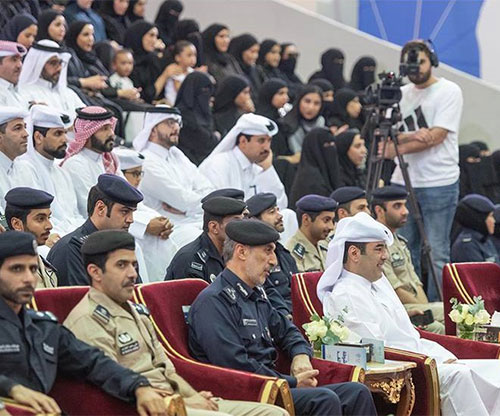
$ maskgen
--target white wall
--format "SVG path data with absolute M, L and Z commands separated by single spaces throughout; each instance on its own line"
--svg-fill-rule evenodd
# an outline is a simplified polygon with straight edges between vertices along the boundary
M 184 0 L 185 8 L 182 18 L 192 17 L 198 20 L 202 29 L 212 23 L 217 22 L 225 23 L 231 28 L 234 35 L 244 32 L 251 32 L 261 40 L 267 37 L 274 38 L 280 42 L 289 41 L 296 43 L 301 53 L 297 71 L 306 79 L 319 65 L 320 53 L 330 47 L 339 47 L 346 52 L 346 77 L 348 78 L 353 64 L 360 55 L 373 55 L 379 63 L 379 70 L 398 70 L 400 47 L 384 41 L 284 0 Z M 463 143 L 481 139 L 489 143 L 492 148 L 500 148 L 499 134 L 500 130 L 500 88 L 494 86 L 443 64 L 435 71 L 438 75 L 457 82 L 463 90 L 465 103 L 459 140 Z M 161 0 L 148 0 L 148 17 L 154 17 Z

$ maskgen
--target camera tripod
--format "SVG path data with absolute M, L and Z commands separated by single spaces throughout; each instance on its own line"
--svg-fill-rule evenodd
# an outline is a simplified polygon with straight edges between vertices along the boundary
M 383 109 L 374 107 L 363 128 L 364 137 L 369 141 L 370 145 L 368 161 L 366 189 L 367 198 L 370 202 L 373 190 L 379 187 L 379 183 L 383 172 L 384 156 L 389 140 L 395 144 L 396 157 L 401 170 L 408 196 L 408 201 L 410 208 L 411 214 L 416 222 L 422 246 L 421 257 L 425 262 L 428 270 L 437 289 L 438 296 L 441 301 L 443 300 L 442 289 L 434 266 L 431 249 L 425 230 L 421 212 L 407 169 L 408 166 L 398 149 L 399 139 L 394 125 L 401 120 L 401 116 L 398 105 Z M 381 155 L 378 154 L 379 143 L 382 143 L 382 150 Z

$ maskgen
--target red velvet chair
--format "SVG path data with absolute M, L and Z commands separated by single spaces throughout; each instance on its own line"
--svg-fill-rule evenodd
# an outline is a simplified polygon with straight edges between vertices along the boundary
M 137 286 L 136 293 L 139 301 L 146 305 L 150 310 L 155 328 L 168 353 L 180 374 L 184 377 L 198 389 L 209 388 L 217 395 L 230 399 L 242 399 L 273 403 L 272 397 L 268 397 L 269 387 L 273 384 L 279 387 L 284 406 L 289 412 L 294 406 L 289 392 L 288 383 L 284 380 L 214 366 L 198 362 L 191 358 L 188 348 L 188 332 L 182 307 L 191 305 L 201 290 L 209 285 L 204 281 L 199 279 L 183 279 L 165 282 L 161 282 Z M 320 370 L 319 384 L 348 381 L 357 381 L 364 376 L 364 372 L 361 368 L 333 363 L 323 360 L 313 359 L 313 366 Z M 281 358 L 278 369 L 284 372 L 289 372 L 290 362 Z M 227 386 L 235 386 L 229 390 Z M 211 377 L 209 382 L 206 377 Z
M 11 416 L 32 416 L 37 415 L 37 411 L 30 407 L 18 403 L 8 398 L 0 397 L 0 402 L 3 402 L 7 411 L 8 411 Z
M 484 301 L 486 310 L 491 314 L 496 310 L 500 311 L 500 266 L 494 263 L 481 263 L 455 263 L 447 264 L 443 269 L 443 290 L 445 317 L 445 326 L 447 335 L 456 335 L 456 324 L 452 322 L 448 315 L 451 311 L 451 305 L 449 300 L 454 297 L 460 302 L 469 304 L 473 304 L 473 297 L 481 295 Z
M 63 376 L 58 376 L 50 394 L 64 411 L 72 415 L 137 415 L 135 405 L 124 402 L 107 394 L 95 385 L 84 381 L 67 378 Z M 40 289 L 36 291 L 32 303 L 33 309 L 37 310 L 50 311 L 55 314 L 61 324 L 73 308 L 88 291 L 88 287 L 84 286 L 64 287 L 53 289 Z M 176 394 L 166 399 L 170 416 L 180 416 L 185 414 L 182 402 Z

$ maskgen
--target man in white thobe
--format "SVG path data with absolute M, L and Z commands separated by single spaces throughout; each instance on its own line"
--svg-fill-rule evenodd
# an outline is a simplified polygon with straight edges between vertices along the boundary
M 27 152 L 15 160 L 11 181 L 12 186 L 24 186 L 29 187 L 47 192 L 55 197 L 51 205 L 52 216 L 51 220 L 54 226 L 53 232 L 65 235 L 84 223 L 85 219 L 78 211 L 77 196 L 71 180 L 67 172 L 60 167 L 55 159 L 61 159 L 66 155 L 67 141 L 67 132 L 69 117 L 61 113 L 57 110 L 44 105 L 34 105 L 31 109 L 27 124 L 29 134 Z
M 27 52 L 26 48 L 21 44 L 14 42 L 0 40 L 0 106 L 17 107 L 28 111 L 28 101 L 23 98 L 20 94 L 17 86 L 23 63 L 22 62 L 22 58 Z
M 11 177 L 13 170 L 13 163 L 15 158 L 26 152 L 27 146 L 28 132 L 26 131 L 24 118 L 28 116 L 28 112 L 19 108 L 2 106 L 0 109 L 0 206 L 3 212 L 5 208 L 5 202 L 4 198 L 6 193 L 11 189 Z
M 245 193 L 245 200 L 259 193 L 266 192 L 272 192 L 277 198 L 277 204 L 283 215 L 285 224 L 286 236 L 282 235 L 281 239 L 286 242 L 297 230 L 298 226 L 295 214 L 287 209 L 288 201 L 283 184 L 272 164 L 273 158 L 271 148 L 272 137 L 278 132 L 278 127 L 275 122 L 265 117 L 250 113 L 241 116 L 235 125 L 226 135 L 212 152 L 200 165 L 199 170 L 218 188 L 231 188 L 242 189 Z
M 76 109 L 86 106 L 74 91 L 67 86 L 67 65 L 71 55 L 62 48 L 55 42 L 50 40 L 45 39 L 33 44 L 25 58 L 19 80 L 19 91 L 24 100 L 28 102 L 44 103 L 63 112 L 69 116 L 72 122 L 76 116 Z
M 335 235 L 329 246 L 331 261 L 318 283 L 317 291 L 325 314 L 334 317 L 342 314 L 346 326 L 358 336 L 384 340 L 386 346 L 428 355 L 436 360 L 440 385 L 442 415 L 500 415 L 500 360 L 459 360 L 450 352 L 435 342 L 421 338 L 411 322 L 405 309 L 388 280 L 383 274 L 383 265 L 388 257 L 387 246 L 393 244 L 393 236 L 390 230 L 367 214 L 363 212 L 339 221 Z
M 135 149 L 143 154 L 145 158 L 143 167 L 144 175 L 139 187 L 145 198 L 145 204 L 170 220 L 177 227 L 182 227 L 183 240 L 177 242 L 183 246 L 192 241 L 201 234 L 202 218 L 201 199 L 214 190 L 214 186 L 184 154 L 177 146 L 182 120 L 181 115 L 178 109 L 162 105 L 147 110 L 144 127 L 134 140 L 133 144 Z

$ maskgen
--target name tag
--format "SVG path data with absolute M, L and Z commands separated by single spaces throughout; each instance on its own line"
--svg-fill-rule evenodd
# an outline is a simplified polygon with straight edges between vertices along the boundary
M 0 354 L 15 353 L 19 353 L 21 349 L 19 344 L 0 344 Z
M 44 342 L 43 344 L 42 342 L 42 347 L 44 351 L 45 352 L 50 355 L 54 355 L 54 347 L 53 347 L 49 345 Z
M 255 319 L 243 319 L 243 326 L 257 326 L 257 320 Z
M 134 352 L 139 350 L 140 348 L 139 343 L 140 342 L 136 341 L 132 343 L 120 348 L 120 354 L 122 355 L 126 355 Z

